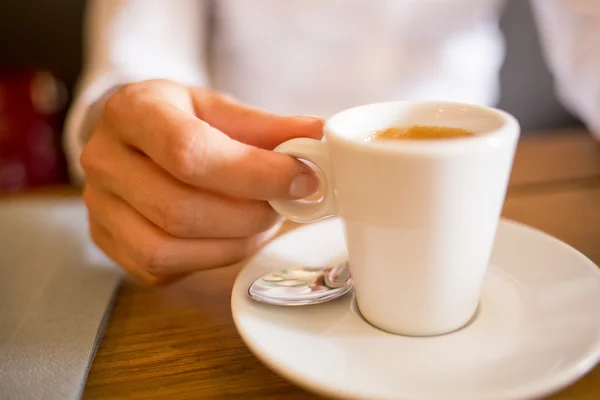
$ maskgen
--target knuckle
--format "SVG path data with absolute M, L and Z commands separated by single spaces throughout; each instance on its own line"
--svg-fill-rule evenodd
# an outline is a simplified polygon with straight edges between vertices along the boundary
M 136 82 L 127 84 L 117 89 L 106 101 L 104 105 L 102 116 L 104 120 L 112 121 L 130 110 L 132 106 L 140 103 L 149 98 L 151 85 L 146 82 Z
M 173 166 L 174 171 L 178 178 L 186 182 L 190 182 L 202 168 L 204 157 L 202 153 L 205 148 L 204 143 L 204 131 L 201 126 L 196 121 L 185 123 L 179 130 L 169 137 L 166 150 Z
M 184 198 L 179 200 L 171 201 L 165 207 L 163 222 L 163 229 L 172 236 L 179 237 L 190 237 L 194 235 L 195 227 L 198 225 L 196 208 L 194 202 Z
M 100 120 L 94 127 L 92 133 L 84 146 L 79 157 L 80 164 L 86 175 L 86 176 L 95 175 L 107 175 L 113 170 L 114 160 L 113 154 L 114 150 L 114 143 L 111 137 L 109 128 Z
M 108 98 L 105 103 L 102 112 L 101 119 L 110 121 L 119 116 L 122 110 L 123 105 L 124 101 L 127 96 L 127 86 L 126 86 L 119 89 Z
M 80 163 L 83 169 L 87 174 L 99 172 L 99 162 L 102 158 L 98 156 L 98 149 L 97 136 L 92 136 L 85 146 L 84 146 L 80 155 Z
M 169 243 L 167 238 L 153 238 L 141 243 L 136 248 L 135 253 L 138 263 L 143 270 L 155 277 L 167 277 L 171 268 L 171 259 L 169 247 Z

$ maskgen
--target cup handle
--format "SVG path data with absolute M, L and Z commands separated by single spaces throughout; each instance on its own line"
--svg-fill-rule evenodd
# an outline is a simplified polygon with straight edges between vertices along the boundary
M 325 192 L 323 196 L 319 201 L 311 202 L 303 200 L 271 200 L 269 203 L 273 209 L 281 215 L 292 221 L 300 223 L 308 223 L 317 221 L 337 214 L 337 207 L 333 185 L 331 183 L 331 172 L 329 166 L 329 156 L 326 142 L 313 139 L 305 138 L 296 138 L 285 142 L 276 147 L 274 151 L 282 153 L 299 159 L 308 161 L 314 164 L 322 171 L 325 178 Z

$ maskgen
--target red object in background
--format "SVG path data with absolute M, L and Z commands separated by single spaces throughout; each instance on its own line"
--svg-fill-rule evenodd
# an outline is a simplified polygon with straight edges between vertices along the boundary
M 61 146 L 61 127 L 66 101 L 66 90 L 63 84 L 50 73 L 43 71 L 26 72 L 0 71 L 0 192 L 19 191 L 24 189 L 67 182 Z

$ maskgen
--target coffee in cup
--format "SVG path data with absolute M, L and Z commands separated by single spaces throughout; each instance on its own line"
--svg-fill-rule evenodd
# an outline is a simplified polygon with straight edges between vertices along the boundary
M 456 127 L 436 126 L 431 126 L 413 125 L 415 126 L 397 127 L 391 127 L 377 131 L 363 137 L 362 140 L 366 142 L 376 140 L 421 140 L 444 139 L 449 139 L 473 136 L 474 133 L 465 129 Z

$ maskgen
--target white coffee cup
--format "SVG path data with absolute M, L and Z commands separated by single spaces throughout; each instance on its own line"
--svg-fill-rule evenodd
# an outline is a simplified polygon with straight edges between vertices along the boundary
M 278 146 L 275 150 L 316 164 L 325 176 L 326 191 L 320 202 L 278 200 L 269 202 L 275 210 L 290 220 L 305 223 L 336 215 L 341 216 L 344 222 L 349 259 L 358 307 L 363 315 L 372 325 L 391 333 L 420 336 L 443 334 L 456 330 L 469 322 L 477 310 L 480 294 L 504 200 L 520 128 L 514 117 L 500 110 L 480 106 L 448 102 L 418 101 L 414 102 L 387 102 L 361 106 L 340 112 L 325 122 L 325 141 L 303 138 L 293 139 Z M 447 139 L 366 141 L 360 139 L 375 131 L 395 126 L 423 125 L 461 128 L 474 132 L 474 136 Z

